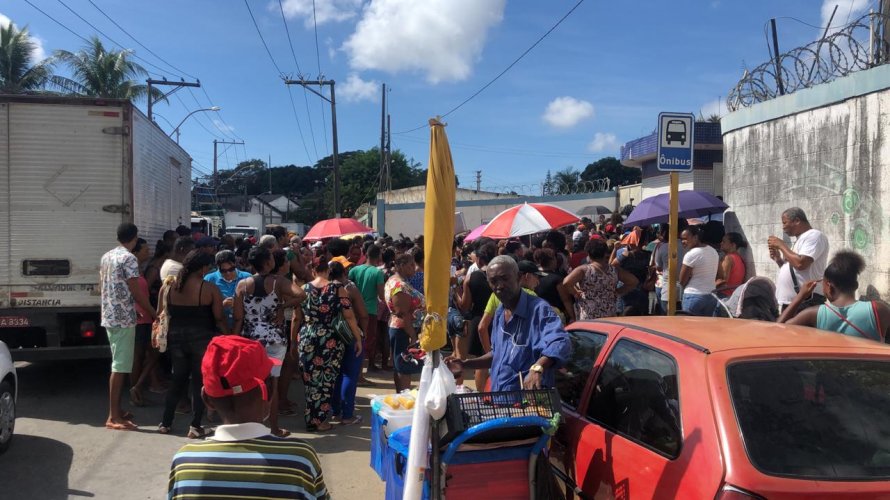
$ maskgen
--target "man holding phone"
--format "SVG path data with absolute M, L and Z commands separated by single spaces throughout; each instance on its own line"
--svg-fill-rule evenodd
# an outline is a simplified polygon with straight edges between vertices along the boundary
M 776 281 L 776 299 L 782 310 L 794 300 L 800 289 L 801 285 L 809 281 L 819 281 L 814 290 L 811 298 L 802 305 L 801 309 L 826 302 L 821 281 L 827 264 L 830 246 L 827 237 L 820 231 L 811 226 L 804 211 L 796 206 L 783 211 L 781 218 L 783 232 L 796 239 L 790 248 L 780 237 L 769 236 L 768 243 L 770 257 L 780 267 Z

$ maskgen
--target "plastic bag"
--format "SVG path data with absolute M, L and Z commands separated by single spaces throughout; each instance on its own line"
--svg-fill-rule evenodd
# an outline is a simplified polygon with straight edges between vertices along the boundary
M 424 405 L 416 405 L 414 411 L 410 437 L 408 461 L 405 471 L 403 496 L 403 500 L 420 500 L 422 495 L 424 477 L 428 467 L 429 437 L 430 428 L 429 421 L 429 416 Z M 417 399 L 424 402 L 432 378 L 432 368 L 431 359 L 428 357 L 421 374 Z
M 446 410 L 447 397 L 455 392 L 456 386 L 454 376 L 444 362 L 440 362 L 438 367 L 434 369 L 430 386 L 428 391 L 424 400 L 424 404 L 431 417 L 438 420 L 444 417 Z

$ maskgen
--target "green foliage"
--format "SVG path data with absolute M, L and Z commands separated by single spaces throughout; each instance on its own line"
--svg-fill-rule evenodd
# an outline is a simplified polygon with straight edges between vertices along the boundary
M 569 192 L 577 185 L 581 178 L 581 173 L 573 167 L 568 167 L 555 173 L 552 179 L 551 190 L 553 193 L 557 193 L 561 192 L 565 193 Z
M 612 187 L 641 183 L 641 169 L 623 166 L 617 158 L 613 157 L 606 157 L 588 165 L 580 175 L 582 181 L 592 181 L 599 179 L 608 178 Z
M 64 50 L 55 51 L 54 58 L 68 66 L 72 73 L 72 78 L 53 76 L 50 80 L 54 86 L 65 92 L 87 96 L 138 100 L 146 97 L 148 93 L 148 86 L 142 82 L 149 76 L 143 67 L 131 59 L 132 50 L 106 50 L 99 38 L 94 35 L 81 50 L 75 53 Z M 162 91 L 152 88 L 152 97 L 156 99 L 163 97 Z
M 241 162 L 235 169 L 220 171 L 220 193 L 245 194 L 252 195 L 269 192 L 271 171 L 271 193 L 292 196 L 301 206 L 291 214 L 293 220 L 309 224 L 334 216 L 332 156 L 327 156 L 312 166 L 287 165 L 268 169 L 262 160 L 256 159 Z M 350 218 L 363 203 L 375 203 L 380 181 L 380 163 L 379 150 L 374 148 L 366 151 L 347 151 L 339 154 L 341 214 Z M 425 184 L 427 171 L 421 168 L 420 164 L 408 159 L 399 151 L 393 151 L 391 159 L 392 188 L 397 189 Z
M 27 27 L 17 30 L 11 21 L 6 27 L 0 27 L 0 93 L 12 93 L 10 94 L 33 92 L 42 90 L 52 75 L 52 61 L 48 59 L 31 64 L 37 46 L 29 35 Z

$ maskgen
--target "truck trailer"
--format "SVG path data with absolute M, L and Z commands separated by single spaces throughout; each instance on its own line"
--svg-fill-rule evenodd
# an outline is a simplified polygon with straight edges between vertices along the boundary
M 0 337 L 9 347 L 15 360 L 72 359 L 110 356 L 107 337 L 100 325 L 99 265 L 102 254 L 116 246 L 116 227 L 123 222 L 133 222 L 152 248 L 165 230 L 190 223 L 191 156 L 127 100 L 71 97 L 0 95 Z

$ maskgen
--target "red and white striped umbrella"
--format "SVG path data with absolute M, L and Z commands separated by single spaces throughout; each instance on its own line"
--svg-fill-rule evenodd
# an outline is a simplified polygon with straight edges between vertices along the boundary
M 570 224 L 579 222 L 579 217 L 575 214 L 555 205 L 540 203 L 526 203 L 505 210 L 492 219 L 481 235 L 492 238 L 500 239 L 528 235 L 561 227 Z

